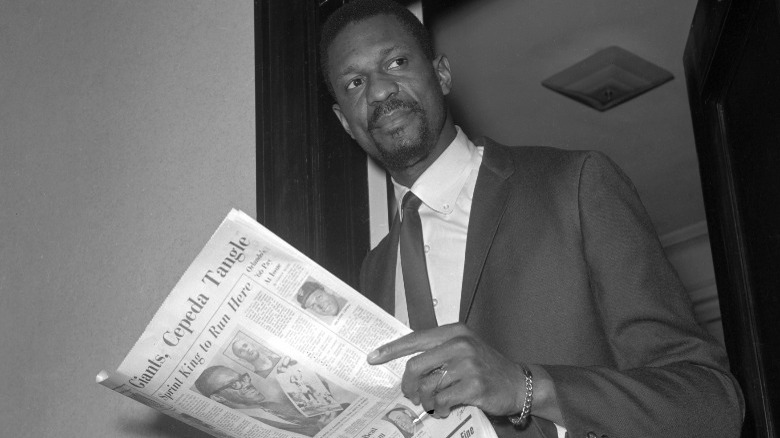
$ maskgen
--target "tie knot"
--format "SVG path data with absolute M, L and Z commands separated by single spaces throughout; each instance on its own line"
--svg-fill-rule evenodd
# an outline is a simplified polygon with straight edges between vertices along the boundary
M 405 210 L 410 209 L 415 211 L 419 211 L 418 210 L 422 202 L 412 191 L 408 191 L 404 196 L 402 203 L 402 209 Z

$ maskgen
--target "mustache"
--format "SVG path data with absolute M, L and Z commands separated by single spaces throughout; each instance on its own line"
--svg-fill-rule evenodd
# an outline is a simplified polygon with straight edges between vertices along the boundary
M 381 117 L 386 115 L 397 109 L 407 109 L 413 112 L 423 112 L 423 109 L 417 101 L 405 101 L 395 97 L 391 97 L 375 108 L 368 122 L 369 128 L 371 128 Z

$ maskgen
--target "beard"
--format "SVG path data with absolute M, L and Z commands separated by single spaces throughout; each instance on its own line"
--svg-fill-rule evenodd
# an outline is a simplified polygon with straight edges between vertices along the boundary
M 427 112 L 415 101 L 406 101 L 392 97 L 376 108 L 368 122 L 368 128 L 379 155 L 378 159 L 390 170 L 401 170 L 411 166 L 426 158 L 434 146 L 435 142 Z M 390 144 L 387 144 L 387 137 L 380 138 L 375 134 L 376 124 L 379 118 L 398 109 L 404 109 L 417 116 L 418 122 L 416 129 L 413 127 L 401 126 L 394 129 L 389 133 Z

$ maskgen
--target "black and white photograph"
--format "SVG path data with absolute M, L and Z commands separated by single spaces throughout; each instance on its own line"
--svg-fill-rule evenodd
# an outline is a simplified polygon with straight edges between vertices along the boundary
M 0 0 L 0 352 L 0 435 L 11 437 L 205 438 L 231 436 L 378 438 L 385 432 L 409 438 L 402 406 L 425 415 L 418 438 L 780 438 L 780 298 L 780 0 L 229 0 Z M 458 424 L 465 409 L 469 428 L 434 434 L 425 424 Z

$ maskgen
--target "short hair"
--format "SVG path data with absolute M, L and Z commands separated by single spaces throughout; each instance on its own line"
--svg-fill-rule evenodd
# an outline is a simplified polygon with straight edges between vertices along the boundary
M 412 412 L 410 412 L 408 408 L 399 406 L 394 408 L 387 411 L 385 415 L 389 418 L 389 414 L 393 412 L 400 412 L 410 417 L 410 418 L 414 418 L 414 416 Z
M 345 27 L 352 23 L 356 23 L 380 15 L 388 15 L 397 19 L 406 31 L 410 33 L 426 57 L 430 60 L 435 59 L 435 52 L 431 37 L 427 29 L 414 14 L 405 7 L 391 0 L 356 0 L 348 3 L 336 10 L 327 20 L 322 28 L 319 48 L 320 56 L 320 68 L 329 92 L 335 99 L 335 94 L 329 78 L 329 61 L 328 50 L 333 41 Z
M 216 365 L 208 368 L 204 370 L 194 383 L 194 385 L 199 392 L 209 398 L 213 389 L 213 385 L 210 381 L 212 375 L 219 371 L 223 369 L 231 370 L 224 366 L 220 365 Z
M 306 281 L 300 288 L 296 296 L 297 299 L 301 306 L 301 307 L 306 308 L 306 302 L 311 294 L 318 290 L 325 290 L 323 286 L 317 282 L 311 281 Z

